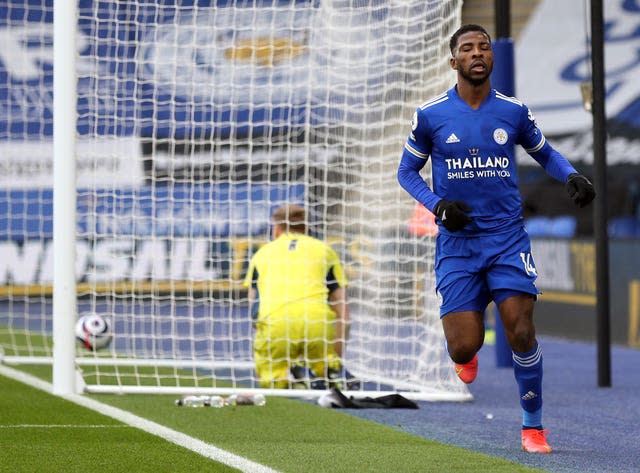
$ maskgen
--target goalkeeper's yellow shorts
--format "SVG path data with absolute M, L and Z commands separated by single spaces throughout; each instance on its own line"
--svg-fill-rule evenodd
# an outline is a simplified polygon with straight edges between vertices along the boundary
M 258 321 L 254 343 L 254 356 L 257 374 L 261 387 L 268 388 L 289 388 L 289 371 L 291 366 L 301 364 L 311 368 L 319 377 L 325 377 L 327 369 L 340 369 L 341 362 L 335 351 L 333 341 L 335 337 L 334 317 L 328 316 L 327 309 L 310 314 L 307 307 L 307 313 L 295 318 L 290 314 L 286 317 L 271 317 L 265 321 Z

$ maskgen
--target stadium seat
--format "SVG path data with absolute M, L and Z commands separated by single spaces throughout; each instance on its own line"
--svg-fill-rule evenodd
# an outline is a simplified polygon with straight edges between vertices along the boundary
M 576 233 L 577 221 L 575 217 L 567 215 L 562 215 L 556 217 L 552 219 L 551 226 L 551 236 L 562 238 L 569 238 L 574 237 Z
M 549 236 L 548 233 L 551 226 L 551 220 L 549 217 L 538 216 L 525 219 L 525 226 L 527 231 L 531 237 L 545 237 Z
M 640 219 L 633 216 L 625 216 L 623 217 L 617 217 L 610 220 L 608 224 L 608 233 L 611 238 L 640 238 Z
M 528 232 L 531 237 L 543 237 L 566 238 L 572 238 L 576 233 L 577 221 L 575 217 L 567 215 L 563 215 L 555 217 L 538 216 L 525 219 L 525 226 Z

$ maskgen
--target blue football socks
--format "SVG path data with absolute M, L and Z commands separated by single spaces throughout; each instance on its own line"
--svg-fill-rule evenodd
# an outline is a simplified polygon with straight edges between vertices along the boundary
M 533 412 L 529 412 L 523 409 L 523 419 L 522 426 L 525 428 L 535 428 L 542 429 L 542 409 L 539 409 Z
M 534 348 L 530 351 L 522 353 L 513 352 L 514 372 L 515 378 L 518 385 L 520 397 L 520 403 L 523 410 L 523 427 L 530 428 L 542 428 L 542 380 L 543 372 L 542 353 L 539 345 L 536 341 Z

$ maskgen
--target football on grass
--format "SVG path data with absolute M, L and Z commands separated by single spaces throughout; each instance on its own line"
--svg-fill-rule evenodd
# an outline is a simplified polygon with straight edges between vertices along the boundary
M 77 340 L 86 348 L 90 350 L 95 350 L 107 347 L 112 339 L 111 328 L 109 320 L 97 314 L 87 314 L 80 317 L 76 324 L 75 331 Z

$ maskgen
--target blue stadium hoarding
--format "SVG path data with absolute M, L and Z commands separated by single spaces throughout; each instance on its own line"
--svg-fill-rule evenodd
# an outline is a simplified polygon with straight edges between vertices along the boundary
M 386 80 L 399 56 L 389 51 L 406 51 L 406 47 L 392 48 L 389 43 L 408 27 L 385 23 L 388 7 L 382 0 L 352 6 L 346 19 L 322 9 L 335 8 L 310 0 L 270 1 L 219 1 L 211 0 L 157 1 L 107 1 L 79 0 L 77 47 L 77 111 L 78 185 L 98 185 L 90 171 L 109 159 L 110 176 L 98 175 L 106 187 L 140 185 L 144 179 L 211 176 L 210 168 L 230 166 L 218 144 L 235 143 L 231 153 L 232 165 L 254 163 L 255 154 L 267 150 L 265 162 L 281 161 L 283 152 L 259 143 L 296 142 L 318 128 L 362 122 L 384 95 Z M 0 187 L 50 187 L 53 127 L 53 1 L 13 0 L 0 4 L 0 145 L 1 166 Z M 333 160 L 336 156 L 320 144 L 286 149 L 286 162 Z M 250 158 L 244 147 L 237 143 L 251 143 Z M 138 167 L 136 175 L 123 171 L 128 167 Z
M 77 206 L 77 234 L 95 238 L 117 236 L 173 238 L 183 237 L 264 236 L 268 233 L 271 212 L 279 205 L 290 202 L 304 203 L 305 184 L 218 184 L 199 183 L 143 187 L 132 189 L 78 191 Z M 53 191 L 49 189 L 0 190 L 0 241 L 7 240 L 21 241 L 35 239 L 51 239 L 53 235 Z
M 304 125 L 310 106 L 310 57 L 308 45 L 312 15 L 312 3 L 307 1 L 280 2 L 283 8 L 277 8 L 279 2 L 231 2 L 235 8 L 224 8 L 228 2 L 218 2 L 217 8 L 206 8 L 206 2 L 198 2 L 199 9 L 163 5 L 156 8 L 152 18 L 157 24 L 151 26 L 140 36 L 137 51 L 139 60 L 141 137 L 172 137 L 178 139 L 206 139 L 213 136 L 226 137 L 260 136 L 284 131 Z
M 220 261 L 229 251 L 213 246 L 252 236 L 266 238 L 271 210 L 283 202 L 304 202 L 306 184 L 295 182 L 217 180 L 165 182 L 148 186 L 143 179 L 132 179 L 130 169 L 142 162 L 140 138 L 195 140 L 216 135 L 269 132 L 278 128 L 286 131 L 310 118 L 308 31 L 316 4 L 310 1 L 119 1 L 78 1 L 77 71 L 78 75 L 78 181 L 77 230 L 81 252 L 91 252 L 124 235 L 145 245 L 145 238 L 170 239 L 215 240 L 210 249 Z M 53 1 L 13 0 L 0 4 L 0 36 L 4 46 L 0 51 L 0 164 L 0 222 L 0 251 L 6 264 L 2 284 L 47 282 L 50 272 L 46 266 L 53 230 L 52 152 L 53 122 Z M 198 164 L 209 159 L 229 163 L 247 156 L 245 149 L 190 155 Z M 174 170 L 178 159 L 163 151 L 157 154 Z M 283 151 L 270 151 L 260 162 L 283 158 Z M 271 33 L 271 21 L 281 26 L 276 36 Z M 290 149 L 290 160 L 299 160 L 299 151 Z
M 381 66 L 394 59 L 381 44 L 367 40 L 370 35 L 385 27 L 385 7 L 383 1 L 374 15 L 362 13 L 350 15 L 349 32 L 337 33 L 319 12 L 319 2 L 308 0 L 286 1 L 233 1 L 193 0 L 156 2 L 127 0 L 118 2 L 79 0 L 78 44 L 78 135 L 134 136 L 199 140 L 219 136 L 251 136 L 285 132 L 309 124 L 338 124 L 347 119 L 351 110 L 362 114 L 368 94 L 380 94 L 387 68 Z M 53 1 L 11 0 L 0 5 L 0 35 L 4 45 L 0 54 L 0 140 L 44 139 L 52 137 L 53 49 Z
M 234 285 L 241 280 L 251 253 L 269 237 L 271 216 L 274 208 L 285 203 L 305 203 L 305 184 L 226 184 L 192 183 L 127 189 L 79 191 L 77 203 L 76 244 L 76 276 L 78 281 L 93 284 L 133 281 L 154 281 L 157 287 L 190 288 L 199 281 L 226 284 L 232 281 Z M 0 190 L 0 293 L 3 286 L 19 285 L 33 288 L 34 294 L 40 294 L 38 285 L 53 282 L 53 217 L 52 192 L 49 188 L 37 190 Z
M 281 91 L 293 84 L 307 84 L 299 74 L 295 76 L 293 67 L 270 68 L 271 76 L 260 76 L 261 68 L 252 68 L 250 62 L 232 76 L 225 68 L 225 47 L 213 48 L 211 42 L 235 39 L 235 28 L 246 30 L 254 20 L 266 28 L 268 21 L 301 22 L 310 8 L 276 10 L 248 8 L 235 15 L 225 9 L 207 9 L 213 6 L 225 6 L 231 2 L 192 1 L 174 2 L 97 2 L 81 0 L 79 4 L 78 67 L 78 132 L 81 136 L 89 134 L 124 136 L 138 134 L 149 136 L 198 137 L 213 133 L 228 134 L 234 123 L 239 125 L 241 132 L 254 123 L 265 123 L 270 119 L 282 125 L 302 122 L 295 107 L 287 106 L 276 98 L 267 111 L 267 104 L 261 103 L 261 84 L 282 84 Z M 0 35 L 6 39 L 0 58 L 0 106 L 3 112 L 0 121 L 0 139 L 41 139 L 53 136 L 52 109 L 53 77 L 53 2 L 13 1 L 0 7 Z M 304 46 L 295 44 L 294 38 L 288 49 L 282 45 L 278 58 L 302 54 Z M 301 93 L 286 97 L 288 105 L 307 94 Z M 245 88 L 255 84 L 257 95 L 247 94 Z M 226 27 L 217 34 L 211 27 Z M 199 14 L 192 13 L 191 6 L 197 6 Z M 310 2 L 296 2 L 307 7 Z M 303 65 L 297 71 L 307 71 Z

